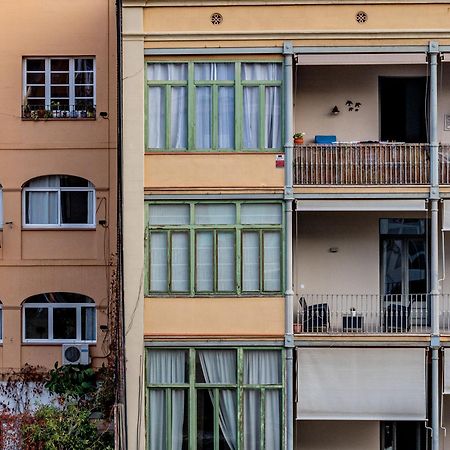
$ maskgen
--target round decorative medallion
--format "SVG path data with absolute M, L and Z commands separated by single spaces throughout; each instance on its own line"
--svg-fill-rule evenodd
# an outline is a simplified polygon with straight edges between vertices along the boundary
M 368 20 L 368 16 L 366 12 L 362 11 L 360 11 L 356 13 L 356 17 L 355 17 L 357 22 L 360 23 L 364 23 Z
M 219 13 L 216 12 L 211 15 L 211 23 L 214 25 L 220 25 L 223 21 L 223 16 Z

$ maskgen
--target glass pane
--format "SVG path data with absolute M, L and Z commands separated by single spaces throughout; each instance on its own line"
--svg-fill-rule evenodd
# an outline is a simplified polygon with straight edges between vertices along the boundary
M 266 450 L 260 446 L 261 441 L 261 405 L 261 395 L 259 390 L 252 390 L 246 389 L 244 392 L 244 448 L 254 450 Z
M 186 225 L 190 223 L 190 206 L 187 204 L 162 204 L 158 205 L 149 205 L 149 225 Z
M 237 358 L 235 350 L 197 350 L 196 355 L 196 383 L 223 384 L 235 384 L 237 379 Z
M 234 87 L 219 87 L 218 92 L 219 99 L 218 100 L 218 148 L 224 149 L 235 148 L 235 104 Z
M 172 148 L 183 149 L 187 147 L 187 87 L 173 87 L 171 90 L 171 108 L 170 127 L 171 125 L 170 134 L 170 147 Z
M 259 291 L 260 287 L 259 285 L 260 273 L 260 265 L 259 232 L 244 232 L 242 235 L 242 263 L 243 291 Z
M 45 71 L 45 60 L 43 59 L 27 59 L 27 70 L 30 71 Z
M 281 148 L 281 87 L 265 87 L 265 94 L 265 143 L 264 147 L 276 149 Z
M 241 67 L 242 69 L 242 80 L 247 81 L 280 81 L 282 78 L 282 68 L 281 64 L 277 63 L 243 63 Z
M 81 339 L 84 341 L 94 341 L 96 337 L 96 312 L 95 308 L 89 307 L 81 307 Z
M 62 187 L 91 187 L 92 185 L 89 181 L 83 178 L 79 177 L 63 175 L 56 177 L 60 180 L 58 185 Z M 50 183 L 49 186 L 51 185 Z
M 186 391 L 183 389 L 171 389 L 168 394 L 166 389 L 151 389 L 148 396 L 149 400 L 149 429 L 148 442 L 150 450 L 188 450 L 188 402 L 186 398 Z M 170 399 L 170 407 L 168 403 L 168 396 Z
M 246 203 L 241 205 L 241 224 L 282 224 L 282 208 L 280 204 L 258 204 Z
M 45 84 L 45 74 L 43 73 L 27 73 L 27 84 Z
M 212 119 L 212 91 L 211 87 L 197 87 L 196 90 L 196 147 L 201 149 L 206 148 L 211 148 L 212 142 L 211 138 L 212 127 L 211 123 Z
M 27 89 L 27 96 L 30 97 L 45 97 L 45 86 L 28 86 Z
M 25 196 L 26 206 L 26 224 L 40 224 L 44 225 L 51 224 L 58 224 L 58 192 L 33 192 L 27 191 Z
M 51 76 L 51 83 L 54 84 L 69 84 L 69 74 L 67 73 L 52 73 Z
M 205 291 L 210 292 L 214 290 L 213 276 L 214 278 L 213 259 L 214 250 L 213 247 L 213 232 L 198 232 L 196 235 L 196 291 Z
M 213 392 L 205 389 L 197 389 L 197 450 L 214 450 L 214 423 L 217 418 L 217 414 L 214 409 L 213 398 Z
M 157 63 L 155 64 L 151 63 L 146 67 L 148 68 L 147 73 L 148 80 L 173 81 L 183 81 L 187 80 L 187 64 L 183 63 Z
M 282 384 L 281 363 L 281 352 L 277 350 L 246 350 L 244 353 L 244 384 L 253 384 L 257 385 L 264 384 Z
M 94 80 L 93 72 L 79 72 L 75 73 L 75 84 L 93 84 Z
M 88 224 L 91 222 L 89 217 L 88 210 L 89 192 L 77 191 L 61 191 L 61 223 L 66 224 Z
M 76 308 L 53 308 L 53 339 L 77 339 L 76 316 Z
M 380 219 L 380 234 L 421 235 L 425 234 L 426 230 L 426 224 L 425 220 L 421 219 Z
M 52 59 L 51 62 L 51 71 L 69 71 L 69 59 Z
M 158 292 L 167 291 L 168 289 L 168 275 L 167 271 L 168 267 L 167 257 L 168 253 L 167 242 L 167 233 L 150 233 L 150 291 Z
M 90 58 L 76 58 L 74 61 L 74 67 L 75 71 L 93 71 L 94 67 L 94 59 Z
M 384 294 L 390 295 L 403 293 L 403 271 L 402 244 L 402 240 L 392 240 L 388 239 L 383 241 L 383 250 L 382 259 L 383 257 L 382 265 L 384 269 Z
M 189 290 L 189 236 L 187 232 L 177 233 L 172 233 L 172 237 L 171 274 L 172 279 L 171 282 L 171 290 L 174 292 L 185 292 Z
M 197 204 L 195 207 L 195 224 L 203 224 L 224 225 L 229 224 L 234 225 L 236 222 L 236 209 L 234 204 Z
M 281 236 L 279 231 L 270 232 L 266 231 L 263 236 L 264 244 L 263 253 L 264 251 L 264 282 L 263 291 L 280 291 L 281 287 L 280 278 L 281 280 Z
M 186 383 L 188 380 L 187 372 L 188 368 L 188 354 L 187 350 L 150 350 L 148 353 L 147 376 L 147 382 L 150 384 L 179 384 Z
M 148 147 L 153 148 L 166 148 L 165 133 L 166 116 L 165 105 L 165 89 L 161 87 L 149 87 L 148 94 Z
M 48 308 L 25 308 L 25 339 L 48 339 Z
M 236 290 L 235 275 L 235 236 L 234 232 L 217 232 L 217 239 L 217 287 L 218 291 L 227 292 L 231 292 Z
M 235 67 L 234 63 L 195 63 L 195 81 L 204 81 L 215 80 L 230 81 L 235 79 Z
M 281 391 L 277 390 L 266 390 L 265 393 L 265 450 L 281 450 L 281 445 Z
M 428 292 L 427 281 L 427 268 L 426 245 L 424 240 L 420 239 L 410 239 L 408 243 L 409 285 L 409 294 L 422 294 Z
M 69 87 L 67 86 L 60 86 L 56 85 L 58 86 L 51 86 L 51 97 L 64 97 L 68 98 L 69 96 Z
M 259 124 L 259 114 L 260 110 L 259 99 L 259 87 L 243 87 L 243 147 L 254 149 L 258 148 Z
M 75 86 L 75 96 L 78 97 L 93 97 L 94 93 L 94 89 L 92 85 L 90 86 Z

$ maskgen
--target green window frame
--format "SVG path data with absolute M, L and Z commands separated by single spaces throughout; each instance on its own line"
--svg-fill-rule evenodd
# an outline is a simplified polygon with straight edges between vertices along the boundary
M 241 201 L 227 202 L 212 201 L 208 202 L 146 202 L 145 215 L 145 292 L 146 296 L 171 295 L 207 296 L 212 295 L 280 295 L 284 288 L 284 203 L 277 201 Z M 158 208 L 162 214 L 170 214 L 170 207 L 181 212 L 182 218 L 161 219 L 152 220 L 152 212 Z M 213 208 L 211 219 L 202 224 L 197 216 L 205 208 Z M 210 222 L 218 212 L 213 209 L 234 212 L 228 216 L 224 215 L 216 221 L 228 222 L 224 224 L 214 224 Z M 180 242 L 182 235 L 185 242 L 183 251 L 173 243 L 175 235 Z M 273 213 L 272 218 L 258 216 L 258 212 L 265 208 Z M 250 217 L 253 208 L 256 216 Z
M 147 450 L 155 450 L 155 444 L 159 450 L 173 450 L 175 440 L 181 450 L 197 450 L 203 448 L 202 438 L 208 441 L 207 448 L 219 450 L 220 441 L 226 439 L 220 423 L 222 411 L 220 401 L 222 392 L 234 393 L 236 407 L 233 411 L 235 430 L 236 450 L 245 450 L 247 438 L 255 440 L 254 432 L 256 427 L 257 441 L 256 446 L 262 450 L 266 449 L 266 440 L 271 432 L 266 433 L 266 416 L 270 407 L 269 403 L 278 397 L 279 426 L 277 439 L 280 450 L 285 447 L 285 349 L 278 347 L 256 347 L 152 347 L 146 349 L 146 410 Z M 233 369 L 226 371 L 234 373 L 232 379 L 210 382 L 205 379 L 199 355 L 202 351 L 234 353 Z M 277 358 L 270 361 L 277 363 L 278 375 L 269 374 L 270 381 L 259 379 L 259 383 L 250 380 L 251 365 L 249 356 L 251 352 L 255 355 L 268 354 Z M 152 352 L 182 353 L 183 365 L 174 366 L 164 360 L 164 356 L 156 359 L 152 368 Z M 201 406 L 203 396 L 210 400 L 209 432 L 204 434 L 204 411 Z M 178 423 L 179 436 L 173 433 L 181 416 L 175 417 L 181 391 L 183 399 L 182 403 L 184 407 L 182 426 Z M 151 442 L 156 430 L 158 442 Z M 276 448 L 277 444 L 272 440 L 269 448 Z M 158 378 L 165 382 L 153 382 L 152 378 Z M 248 407 L 250 399 L 253 403 L 253 409 Z M 159 397 L 156 402 L 152 401 L 152 396 Z M 156 417 L 152 418 L 154 405 Z M 251 414 L 257 411 L 256 418 Z M 171 372 L 166 376 L 164 370 Z
M 252 151 L 283 152 L 283 125 L 284 116 L 283 102 L 283 63 L 278 60 L 239 61 L 221 60 L 208 61 L 146 61 L 146 120 L 145 133 L 146 151 L 194 151 L 209 152 Z M 223 104 L 221 97 L 221 90 L 228 90 L 233 92 L 234 107 L 233 116 L 234 125 L 233 129 L 234 145 L 221 145 L 219 141 L 220 113 L 219 104 Z M 209 107 L 211 143 L 207 146 L 197 145 L 197 94 L 200 89 L 209 90 L 211 103 Z M 233 65 L 234 79 L 202 79 L 196 72 L 197 66 L 206 64 Z M 184 68 L 171 79 L 163 79 L 164 75 L 154 76 L 156 66 L 171 65 Z M 256 79 L 245 79 L 246 69 L 252 65 L 276 67 L 276 70 L 267 69 L 268 76 L 255 76 Z M 246 146 L 244 137 L 246 119 L 253 120 L 257 129 L 255 133 L 256 145 Z M 182 138 L 184 145 L 174 143 L 171 135 L 172 129 L 181 129 L 187 135 Z M 171 116 L 176 107 L 181 108 L 187 116 L 182 118 L 182 127 L 180 128 L 180 116 L 176 120 Z M 244 104 L 252 104 L 255 108 L 255 117 L 249 119 Z M 151 107 L 152 103 L 159 103 L 158 113 L 153 118 Z M 156 146 L 151 136 L 155 134 L 161 135 Z M 272 107 L 278 112 L 274 115 L 266 114 Z M 245 96 L 254 88 L 252 97 L 246 101 Z M 271 139 L 267 137 L 268 133 L 275 133 L 277 137 Z M 150 123 L 154 123 L 155 129 L 149 131 Z M 273 124 L 275 115 L 279 123 Z M 274 96 L 278 97 L 275 101 Z

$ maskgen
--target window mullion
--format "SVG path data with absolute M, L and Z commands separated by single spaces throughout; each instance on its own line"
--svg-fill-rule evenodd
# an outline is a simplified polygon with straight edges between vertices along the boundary
M 262 292 L 264 291 L 264 234 L 263 230 L 259 230 L 259 283 L 259 291 Z
M 170 388 L 166 388 L 165 392 L 166 396 L 166 422 L 167 426 L 166 431 L 167 429 L 166 442 L 166 448 L 167 450 L 171 450 L 172 448 L 172 410 L 171 412 L 172 406 L 172 389 Z
M 264 387 L 262 388 L 261 388 L 259 392 L 260 392 L 260 448 L 263 449 L 265 448 L 265 402 L 266 398 L 265 396 L 266 392 Z
M 243 96 L 241 76 L 241 63 L 236 61 L 235 66 L 235 150 L 239 152 L 242 148 L 242 133 L 243 111 Z
M 81 306 L 76 306 L 76 339 L 79 343 L 82 339 L 82 335 L 81 331 L 82 327 L 81 312 Z
M 219 415 L 220 407 L 219 398 L 220 400 L 219 393 L 219 389 L 214 387 L 213 391 L 214 395 L 213 400 L 214 398 L 214 422 L 213 420 L 214 426 L 214 450 L 219 450 L 219 441 L 220 437 L 219 432 Z
M 237 450 L 243 450 L 244 448 L 243 442 L 244 430 L 243 431 L 244 424 L 243 405 L 244 401 L 243 380 L 243 349 L 238 347 L 237 352 L 237 421 L 238 419 L 237 428 Z
M 219 274 L 218 265 L 219 262 L 218 257 L 218 234 L 219 234 L 217 229 L 213 229 L 215 230 L 212 230 L 213 236 L 213 256 L 212 254 L 213 260 L 213 293 L 217 293 L 218 289 L 218 272 Z
M 61 191 L 60 187 L 57 191 L 57 195 L 58 203 L 57 201 L 58 222 L 58 226 L 61 226 L 62 224 L 62 210 L 61 195 Z
M 53 305 L 49 305 L 48 308 L 48 338 L 49 340 L 53 340 Z
M 236 206 L 236 223 L 237 225 L 235 229 L 235 237 L 236 235 L 235 244 L 235 251 L 236 265 L 235 269 L 236 273 L 236 290 L 237 294 L 241 294 L 242 290 L 242 278 L 241 280 L 242 274 L 242 228 L 240 224 L 241 220 L 240 218 L 241 214 L 241 203 L 237 201 Z
M 187 87 L 188 105 L 187 130 L 187 149 L 192 151 L 195 147 L 195 142 L 196 125 L 195 121 L 196 113 L 195 103 L 196 89 L 194 81 L 194 63 L 189 61 L 188 66 L 188 83 Z
M 212 103 L 211 134 L 211 150 L 218 150 L 218 119 L 219 121 L 218 114 L 218 90 L 219 88 L 217 84 L 213 84 L 211 87 L 212 95 Z
M 168 230 L 170 231 L 167 231 L 167 280 L 167 292 L 171 293 L 172 291 L 172 236 L 173 230 Z
M 266 149 L 265 138 L 265 85 L 259 85 L 259 133 L 258 140 L 259 142 L 258 149 Z
M 51 101 L 51 59 L 46 57 L 45 62 L 45 102 L 44 109 L 46 109 L 50 107 Z

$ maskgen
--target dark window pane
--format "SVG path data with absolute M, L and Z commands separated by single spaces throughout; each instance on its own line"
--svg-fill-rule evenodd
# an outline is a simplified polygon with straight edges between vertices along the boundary
M 28 86 L 27 89 L 27 96 L 30 97 L 45 97 L 45 86 Z
M 81 307 L 81 339 L 90 341 L 95 340 L 96 332 L 96 319 L 95 308 L 89 307 Z
M 25 339 L 48 339 L 48 308 L 25 308 Z
M 43 110 L 45 106 L 45 99 L 34 99 L 28 98 L 27 100 L 27 104 L 30 109 L 30 110 L 34 110 L 42 108 Z
M 85 99 L 77 99 L 79 100 L 75 100 L 75 109 L 78 111 L 94 111 L 94 105 L 93 100 Z
M 424 219 L 380 219 L 380 234 L 410 235 L 421 235 L 425 234 L 425 225 L 426 223 Z
M 66 224 L 88 224 L 90 219 L 88 215 L 88 200 L 89 192 L 64 192 L 64 190 L 61 194 L 61 223 Z
M 63 175 L 59 177 L 60 179 L 60 186 L 63 187 L 88 187 L 90 183 L 86 179 L 78 177 Z
M 51 83 L 54 84 L 69 84 L 69 74 L 67 73 L 52 73 L 51 76 Z
M 75 74 L 75 84 L 93 84 L 94 76 L 93 77 L 93 72 L 78 72 L 76 73 Z
M 45 84 L 45 74 L 43 73 L 27 73 L 27 84 Z
M 53 311 L 53 339 L 76 339 L 76 308 L 55 308 Z
M 27 62 L 27 70 L 30 71 L 44 71 L 45 69 L 45 60 L 43 59 L 28 59 Z
M 61 97 L 68 98 L 69 96 L 69 87 L 67 86 L 52 86 L 51 89 L 51 97 Z
M 92 62 L 95 61 L 91 58 L 77 58 L 79 59 L 75 59 L 75 71 L 92 71 L 94 63 Z
M 69 59 L 52 59 L 51 62 L 51 71 L 68 71 L 69 69 Z
M 78 97 L 92 97 L 93 95 L 93 86 L 75 86 L 75 96 Z
M 211 397 L 212 391 L 199 389 L 197 392 L 197 450 L 214 450 L 214 408 Z

